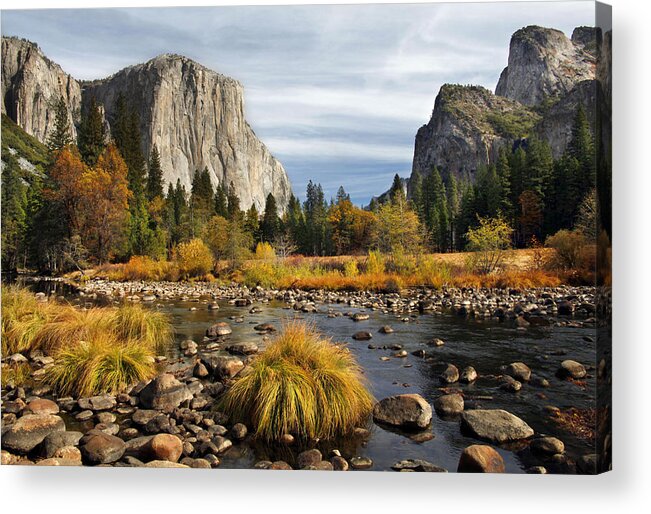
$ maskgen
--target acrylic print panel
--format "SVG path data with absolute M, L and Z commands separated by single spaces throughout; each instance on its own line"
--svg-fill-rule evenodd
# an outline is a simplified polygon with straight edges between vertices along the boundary
M 611 456 L 611 48 L 610 7 L 589 2 L 514 3 L 42 10 L 4 10 L 2 16 L 2 464 L 452 472 L 591 474 L 610 470 Z

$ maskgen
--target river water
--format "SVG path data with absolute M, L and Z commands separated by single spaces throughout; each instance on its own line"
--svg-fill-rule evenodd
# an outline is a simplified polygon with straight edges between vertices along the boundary
M 328 317 L 327 311 L 359 311 L 344 305 L 320 305 L 318 313 L 297 313 L 280 302 L 254 304 L 261 312 L 249 313 L 250 307 L 238 307 L 219 301 L 220 310 L 207 310 L 208 299 L 196 301 L 165 301 L 149 305 L 169 314 L 176 332 L 176 343 L 167 350 L 169 358 L 180 357 L 178 342 L 191 338 L 199 344 L 199 354 L 204 345 L 203 338 L 206 328 L 217 321 L 227 321 L 234 332 L 227 339 L 232 342 L 254 342 L 263 347 L 264 339 L 253 328 L 256 324 L 269 322 L 279 327 L 284 320 L 299 318 L 314 323 L 320 331 L 338 342 L 345 342 L 361 364 L 373 394 L 378 400 L 394 394 L 419 393 L 431 403 L 443 392 L 438 376 L 449 362 L 461 369 L 471 364 L 481 377 L 472 384 L 455 383 L 450 388 L 462 390 L 467 402 L 479 407 L 504 409 L 522 418 L 539 434 L 552 435 L 565 442 L 567 456 L 573 458 L 594 452 L 594 443 L 573 436 L 555 422 L 543 408 L 550 405 L 563 409 L 573 407 L 584 409 L 596 407 L 594 371 L 590 371 L 584 386 L 558 379 L 554 375 L 561 361 L 571 359 L 583 363 L 589 370 L 595 359 L 595 328 L 531 327 L 524 331 L 491 321 L 479 321 L 447 314 L 426 313 L 412 316 L 408 323 L 401 320 L 405 317 L 369 310 L 370 320 L 356 322 L 347 317 Z M 481 444 L 476 439 L 462 435 L 458 419 L 442 419 L 434 412 L 431 429 L 434 438 L 421 442 L 410 436 L 378 426 L 369 421 L 370 439 L 337 441 L 319 444 L 323 453 L 337 447 L 345 457 L 366 456 L 373 460 L 373 470 L 388 470 L 397 461 L 412 458 L 423 459 L 452 471 L 456 470 L 461 450 L 472 444 Z M 242 444 L 234 447 L 223 456 L 221 468 L 250 468 L 257 460 L 294 460 L 286 449 Z M 543 389 L 525 383 L 518 393 L 502 391 L 495 376 L 502 373 L 501 367 L 517 360 L 526 363 L 534 374 L 547 379 L 551 386 Z M 526 450 L 517 447 L 497 448 L 504 459 L 507 472 L 522 473 L 528 466 L 545 464 Z M 400 344 L 410 354 L 405 358 L 391 357 L 396 350 L 382 349 L 384 345 Z M 372 341 L 354 341 L 351 336 L 360 329 L 373 333 Z M 46 282 L 31 285 L 34 289 L 47 290 L 57 286 Z M 84 299 L 67 290 L 67 297 L 74 303 L 82 303 Z M 427 345 L 435 337 L 446 342 L 442 347 L 432 347 Z M 396 332 L 382 335 L 378 329 L 389 324 Z M 425 358 L 411 355 L 412 351 L 423 349 L 427 353 Z M 390 357 L 388 361 L 380 360 L 382 356 Z M 369 343 L 380 349 L 369 349 Z

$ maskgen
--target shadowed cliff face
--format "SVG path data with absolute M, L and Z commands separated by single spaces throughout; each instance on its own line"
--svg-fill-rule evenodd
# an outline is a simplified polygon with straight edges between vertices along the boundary
M 116 100 L 121 92 L 140 113 L 143 150 L 147 156 L 154 144 L 158 146 L 165 180 L 174 184 L 179 178 L 189 191 L 194 171 L 208 167 L 214 186 L 218 183 L 233 184 L 244 209 L 254 203 L 258 209 L 264 208 L 266 196 L 273 193 L 282 211 L 287 204 L 291 191 L 289 180 L 283 167 L 256 136 L 244 118 L 243 87 L 237 81 L 214 72 L 185 57 L 174 55 L 162 55 L 146 63 L 126 68 L 106 79 L 80 83 L 65 74 L 60 67 L 47 59 L 34 45 L 12 38 L 3 38 L 2 49 L 3 108 L 24 130 L 44 141 L 53 126 L 54 111 L 52 105 L 63 92 L 74 120 L 78 121 L 81 105 L 90 101 L 93 96 L 104 109 L 109 125 L 113 119 Z
M 24 130 L 44 143 L 55 124 L 54 104 L 62 97 L 67 104 L 73 136 L 76 136 L 75 124 L 78 120 L 81 101 L 81 89 L 78 82 L 63 71 L 61 67 L 47 59 L 35 44 L 22 39 L 2 37 L 1 49 L 2 67 L 1 71 L 2 83 L 2 112 L 7 114 Z

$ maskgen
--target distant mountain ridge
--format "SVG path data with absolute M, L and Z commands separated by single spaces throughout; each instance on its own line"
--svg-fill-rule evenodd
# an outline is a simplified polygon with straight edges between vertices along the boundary
M 62 96 L 69 109 L 71 126 L 78 125 L 82 108 L 93 96 L 103 108 L 109 126 L 113 118 L 116 98 L 121 92 L 133 103 L 140 115 L 143 150 L 147 156 L 154 144 L 158 147 L 165 181 L 173 184 L 179 179 L 189 190 L 195 170 L 209 169 L 213 184 L 232 182 L 244 208 L 254 204 L 261 210 L 269 193 L 274 195 L 282 211 L 291 196 L 291 185 L 283 166 L 257 137 L 244 117 L 243 86 L 232 78 L 219 74 L 188 58 L 174 54 L 164 54 L 144 63 L 128 67 L 104 79 L 89 81 L 77 81 L 44 55 L 35 43 L 12 37 L 2 37 L 2 110 L 24 130 L 44 142 L 54 125 L 54 103 Z

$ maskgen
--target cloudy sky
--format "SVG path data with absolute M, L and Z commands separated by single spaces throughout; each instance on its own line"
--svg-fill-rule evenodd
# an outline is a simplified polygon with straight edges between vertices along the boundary
M 161 53 L 179 53 L 244 83 L 247 118 L 259 137 L 283 163 L 288 172 L 295 192 L 302 198 L 308 179 L 322 183 L 329 198 L 342 183 L 356 204 L 367 204 L 371 197 L 387 189 L 394 174 L 410 175 L 415 131 L 429 119 L 436 94 L 443 83 L 479 84 L 493 90 L 507 59 L 510 36 L 516 29 L 533 24 L 557 28 L 569 35 L 575 26 L 594 24 L 594 3 L 585 1 L 568 2 L 531 2 L 480 4 L 413 4 L 246 7 L 2 11 L 2 35 L 17 35 L 37 42 L 45 54 L 78 79 L 103 78 L 126 66 L 145 61 Z

